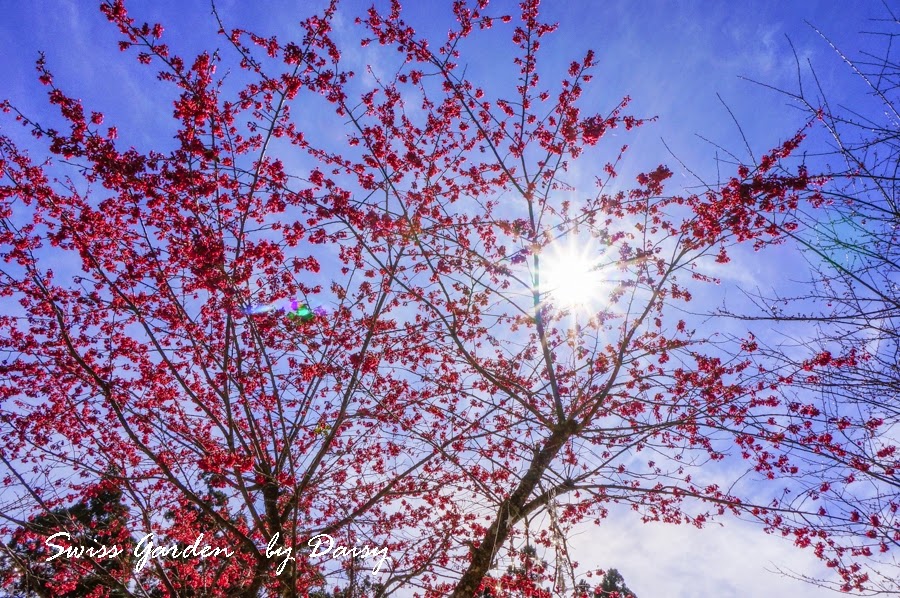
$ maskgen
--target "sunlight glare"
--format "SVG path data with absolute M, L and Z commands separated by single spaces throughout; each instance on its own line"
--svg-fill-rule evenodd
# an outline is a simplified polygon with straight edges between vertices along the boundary
M 541 256 L 540 284 L 542 293 L 542 300 L 548 301 L 558 308 L 566 310 L 588 310 L 602 301 L 601 296 L 604 281 L 599 266 L 600 250 L 592 240 L 587 241 L 572 237 L 566 243 L 560 242 L 544 249 Z

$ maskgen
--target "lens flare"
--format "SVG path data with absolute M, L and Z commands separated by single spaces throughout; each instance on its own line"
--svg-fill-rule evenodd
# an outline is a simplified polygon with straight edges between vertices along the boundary
M 279 300 L 268 304 L 252 305 L 244 310 L 244 313 L 248 315 L 258 315 L 278 311 L 285 313 L 288 318 L 294 319 L 304 323 L 312 321 L 317 317 L 324 318 L 327 314 L 326 308 L 318 307 L 311 309 L 306 303 L 300 303 L 296 298 L 289 301 L 285 300 Z

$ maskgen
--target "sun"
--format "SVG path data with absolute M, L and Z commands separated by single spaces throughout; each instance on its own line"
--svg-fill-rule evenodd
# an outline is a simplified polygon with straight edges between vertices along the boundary
M 570 311 L 589 311 L 603 302 L 602 295 L 606 282 L 602 274 L 600 258 L 602 252 L 592 239 L 585 239 L 572 236 L 565 240 L 554 243 L 544 249 L 540 256 L 539 286 L 542 301 L 548 302 L 560 309 Z

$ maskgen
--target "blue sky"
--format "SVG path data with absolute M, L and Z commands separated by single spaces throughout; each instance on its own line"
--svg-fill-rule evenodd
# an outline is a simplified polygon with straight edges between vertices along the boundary
M 605 111 L 625 95 L 633 97 L 632 114 L 660 117 L 627 140 L 632 146 L 625 168 L 650 168 L 663 161 L 676 173 L 672 187 L 697 184 L 663 148 L 660 138 L 691 168 L 709 181 L 716 180 L 715 148 L 698 138 L 699 134 L 746 158 L 734 123 L 716 94 L 732 109 L 756 155 L 792 135 L 806 119 L 781 96 L 740 79 L 743 75 L 781 88 L 796 85 L 796 65 L 785 35 L 790 36 L 802 61 L 810 59 L 832 100 L 851 102 L 862 90 L 833 51 L 804 21 L 811 22 L 847 50 L 878 49 L 873 40 L 857 33 L 871 28 L 868 19 L 886 14 L 881 2 L 785 1 L 722 2 L 600 1 L 547 2 L 543 5 L 543 19 L 560 23 L 560 31 L 546 43 L 543 68 L 548 73 L 594 48 L 600 65 L 582 105 L 597 104 L 597 111 Z M 33 63 L 42 50 L 59 86 L 85 102 L 86 107 L 106 112 L 127 142 L 144 147 L 167 140 L 160 132 L 171 126 L 167 104 L 155 95 L 152 69 L 138 68 L 132 55 L 117 52 L 118 34 L 91 2 L 57 0 L 6 1 L 0 31 L 0 80 L 4 81 L 2 95 L 33 117 L 48 115 L 43 87 L 37 83 Z M 612 518 L 600 531 L 582 527 L 573 540 L 581 564 L 617 567 L 640 598 L 662 596 L 678 598 L 792 596 L 801 598 L 827 595 L 825 591 L 765 571 L 777 565 L 815 576 L 822 570 L 815 558 L 741 523 L 701 530 L 642 525 L 631 518 Z M 207 2 L 129 2 L 134 17 L 165 24 L 169 41 L 182 55 L 219 46 Z M 241 2 L 233 0 L 218 4 L 227 25 L 290 37 L 294 24 L 316 4 L 309 0 Z M 774 282 L 786 265 L 801 263 L 786 249 L 763 260 L 731 267 L 724 275 L 741 284 Z M 447 29 L 450 2 L 409 2 L 409 21 L 418 29 L 439 35 Z M 496 48 L 489 39 L 466 53 L 473 78 L 488 78 L 498 69 Z M 344 2 L 340 34 L 352 34 L 352 19 L 366 3 Z M 497 44 L 509 43 L 506 32 L 493 32 Z M 366 62 L 362 50 L 348 59 Z

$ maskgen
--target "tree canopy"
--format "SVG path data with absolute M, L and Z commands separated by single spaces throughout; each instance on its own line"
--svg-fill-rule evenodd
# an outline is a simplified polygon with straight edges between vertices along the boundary
M 503 591 L 527 594 L 574 576 L 577 560 L 567 549 L 567 533 L 578 523 L 602 524 L 614 504 L 630 507 L 641 521 L 702 526 L 719 516 L 741 516 L 816 552 L 850 589 L 866 587 L 861 561 L 898 543 L 897 493 L 876 484 L 857 494 L 858 456 L 880 441 L 884 422 L 864 412 L 826 413 L 817 398 L 788 399 L 780 390 L 798 378 L 765 367 L 765 354 L 751 332 L 725 338 L 710 320 L 687 315 L 697 295 L 715 292 L 717 268 L 744 246 L 764 251 L 799 227 L 801 206 L 821 205 L 823 180 L 792 160 L 815 116 L 752 163 L 737 165 L 722 184 L 696 193 L 666 190 L 673 172 L 663 164 L 626 171 L 624 138 L 653 119 L 628 114 L 628 96 L 603 107 L 582 105 L 597 59 L 589 51 L 560 72 L 541 69 L 542 48 L 557 27 L 542 20 L 537 0 L 524 0 L 516 10 L 462 1 L 451 4 L 457 23 L 440 39 L 415 32 L 397 2 L 360 13 L 352 44 L 332 30 L 343 11 L 335 1 L 303 19 L 293 40 L 261 35 L 219 19 L 221 45 L 187 57 L 159 23 L 145 23 L 120 0 L 108 0 L 100 10 L 121 35 L 119 49 L 156 74 L 153 98 L 173 119 L 171 137 L 125 145 L 112 119 L 57 85 L 50 60 L 38 59 L 38 77 L 58 115 L 42 119 L 7 101 L 0 143 L 0 290 L 16 308 L 0 316 L 0 417 L 4 537 L 37 532 L 63 513 L 91 513 L 100 483 L 126 555 L 149 533 L 156 548 L 141 566 L 68 558 L 41 574 L 41 590 L 61 596 L 96 578 L 95 594 L 114 596 L 306 596 L 329 591 L 471 598 L 497 582 L 495 571 L 516 562 L 528 546 L 545 549 L 550 562 L 502 578 Z M 500 32 L 507 40 L 509 78 L 481 80 L 466 70 L 474 38 Z M 801 362 L 802 373 L 851 365 L 847 355 L 818 353 Z M 345 56 L 361 47 L 381 68 L 355 74 Z M 594 173 L 594 187 L 572 189 L 568 181 L 577 165 Z M 22 587 L 36 563 L 4 573 L 7 587 Z M 27 559 L 44 553 L 13 542 L 6 553 Z M 631 594 L 611 569 L 600 587 Z M 896 456 L 879 462 L 882 476 L 895 476 Z M 182 556 L 189 546 L 216 552 L 217 557 Z

